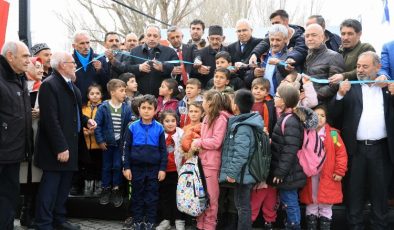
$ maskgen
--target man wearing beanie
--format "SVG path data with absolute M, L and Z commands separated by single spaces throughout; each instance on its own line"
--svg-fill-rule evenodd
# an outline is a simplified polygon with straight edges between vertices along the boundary
M 223 51 L 227 51 L 227 47 L 224 47 L 222 43 L 224 42 L 225 36 L 223 36 L 223 28 L 218 25 L 211 25 L 208 30 L 208 36 L 209 46 L 195 52 L 193 60 L 194 60 L 194 67 L 191 72 L 191 77 L 199 79 L 202 84 L 202 87 L 205 88 L 209 80 L 213 78 L 214 72 L 216 68 L 216 63 L 215 56 L 218 52 Z
M 51 75 L 52 71 L 50 64 L 50 60 L 52 55 L 51 49 L 49 47 L 46 43 L 36 43 L 31 49 L 31 55 L 35 56 L 33 57 L 38 57 L 41 59 L 43 66 L 44 70 L 44 74 L 43 79 Z

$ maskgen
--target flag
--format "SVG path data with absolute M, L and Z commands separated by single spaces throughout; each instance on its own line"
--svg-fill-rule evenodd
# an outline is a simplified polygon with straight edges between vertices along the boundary
M 3 45 L 5 41 L 6 30 L 7 26 L 8 17 L 9 7 L 9 2 L 8 2 L 4 0 L 0 0 L 0 50 Z
M 389 13 L 388 0 L 384 0 L 384 10 L 382 23 L 386 23 L 386 21 L 389 25 L 390 23 L 390 18 Z

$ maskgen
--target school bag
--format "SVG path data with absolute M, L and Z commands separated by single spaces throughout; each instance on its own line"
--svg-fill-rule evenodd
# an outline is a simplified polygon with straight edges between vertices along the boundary
M 177 206 L 178 210 L 189 215 L 196 217 L 203 213 L 207 208 L 209 204 L 209 196 L 207 192 L 206 182 L 204 174 L 201 163 L 201 161 L 198 156 L 193 156 L 192 158 L 188 159 L 180 169 L 179 174 L 176 194 Z
M 316 175 L 321 171 L 324 162 L 326 158 L 326 155 L 323 142 L 315 129 L 309 129 L 303 128 L 303 143 L 301 149 L 297 153 L 298 158 L 301 166 L 304 172 L 308 177 Z M 284 135 L 284 130 L 286 121 L 292 114 L 289 114 L 285 116 L 281 125 L 281 130 Z
M 272 153 L 271 155 L 270 140 L 268 136 L 262 129 L 258 129 L 254 127 L 252 127 L 254 137 L 255 141 L 255 145 L 254 152 L 250 155 L 246 164 L 242 166 L 241 173 L 241 184 L 242 184 L 244 175 L 247 165 L 249 169 L 249 172 L 256 181 L 258 183 L 265 182 L 268 176 L 270 168 Z

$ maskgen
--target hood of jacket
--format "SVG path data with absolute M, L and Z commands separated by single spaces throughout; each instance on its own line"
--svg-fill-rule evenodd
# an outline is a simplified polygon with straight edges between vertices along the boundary
M 230 117 L 229 120 L 229 124 L 232 132 L 238 125 L 248 125 L 255 128 L 263 130 L 264 126 L 264 124 L 260 114 L 256 112 L 252 112 L 250 113 L 242 114 L 235 116 Z
M 301 106 L 294 109 L 294 114 L 297 115 L 303 124 L 305 128 L 309 130 L 316 129 L 318 125 L 318 117 L 316 113 L 311 108 Z

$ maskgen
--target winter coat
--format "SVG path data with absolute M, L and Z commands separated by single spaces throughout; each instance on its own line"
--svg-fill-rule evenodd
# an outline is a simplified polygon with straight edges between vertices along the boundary
M 317 94 L 312 82 L 308 82 L 305 84 L 303 84 L 304 94 L 305 94 L 305 98 L 299 101 L 299 105 L 302 106 L 310 108 L 313 108 L 318 105 L 318 101 Z
M 97 149 L 99 149 L 99 147 L 96 141 L 94 133 L 90 133 L 91 131 L 87 130 L 89 129 L 84 128 L 84 134 L 86 145 L 88 150 Z M 101 104 L 95 105 L 97 106 L 92 105 L 90 101 L 88 101 L 87 105 L 82 107 L 82 113 L 86 116 L 91 119 L 94 119 L 96 115 L 98 108 L 100 105 Z
M 9 164 L 23 161 L 31 153 L 32 145 L 31 141 L 32 137 L 32 127 L 31 106 L 29 94 L 27 87 L 26 79 L 25 75 L 19 76 L 15 73 L 4 57 L 5 56 L 0 55 L 0 164 Z
M 98 144 L 102 143 L 106 143 L 107 145 L 114 146 L 118 146 L 118 145 L 115 139 L 113 123 L 109 101 L 104 101 L 98 109 L 95 118 L 96 124 L 97 122 L 97 127 L 94 132 L 96 140 Z M 121 137 L 119 143 L 123 143 L 122 137 L 126 129 L 128 124 L 131 120 L 132 114 L 130 107 L 123 101 L 121 108 L 122 109 L 121 116 L 121 134 L 120 132 Z
M 178 173 L 182 165 L 183 155 L 183 153 L 181 149 L 181 139 L 184 133 L 184 132 L 181 128 L 177 127 L 175 132 L 172 136 L 172 138 L 175 144 L 174 151 L 173 156 L 174 154 L 174 160 Z M 168 152 L 168 163 L 170 160 L 170 152 L 166 151 Z M 165 133 L 165 139 L 167 139 L 168 135 L 169 134 Z
M 187 152 L 189 152 L 192 143 L 194 139 L 197 139 L 201 137 L 201 123 L 200 123 L 196 125 L 192 125 L 190 124 L 188 125 L 183 128 L 184 132 L 184 134 L 181 141 L 182 151 L 186 153 Z
M 178 100 L 172 98 L 164 103 L 163 104 L 164 97 L 160 96 L 159 96 L 157 100 L 158 102 L 157 111 L 156 109 L 156 114 L 157 118 L 160 118 L 161 113 L 164 111 L 172 110 L 172 111 L 176 112 L 178 108 Z
M 321 171 L 319 174 L 320 176 L 318 188 L 317 201 L 319 203 L 328 204 L 332 204 L 341 203 L 343 198 L 342 187 L 342 181 L 333 181 L 333 174 L 335 174 L 343 177 L 347 169 L 347 163 L 348 159 L 347 155 L 346 148 L 340 135 L 339 136 L 339 131 L 333 128 L 326 124 L 325 127 L 325 132 L 324 147 L 326 155 L 326 158 Z M 300 193 L 300 200 L 302 203 L 309 204 L 313 203 L 312 196 L 312 182 L 311 177 L 308 177 L 306 184 Z M 335 132 L 337 137 L 333 138 L 330 132 Z
M 272 156 L 270 173 L 267 182 L 270 185 L 275 186 L 280 189 L 290 190 L 295 189 L 302 188 L 306 181 L 306 177 L 300 164 L 297 155 L 297 153 L 301 148 L 303 140 L 303 125 L 298 116 L 293 113 L 287 120 L 284 128 L 284 132 L 282 132 L 281 127 L 283 120 L 289 113 L 283 113 L 278 119 L 272 135 L 271 150 Z M 273 184 L 273 178 L 275 177 L 283 180 L 283 182 L 278 184 Z
M 305 63 L 305 74 L 312 77 L 320 79 L 327 79 L 335 74 L 342 73 L 345 68 L 345 64 L 342 56 L 338 53 L 327 48 L 325 45 L 321 45 L 318 49 L 312 49 L 308 50 L 308 54 Z M 314 83 L 313 85 L 316 91 L 319 101 L 326 101 L 336 94 L 338 88 L 338 84 L 322 84 Z
M 201 131 L 201 138 L 195 140 L 196 142 L 196 147 L 200 148 L 199 156 L 201 159 L 202 166 L 207 169 L 214 170 L 220 170 L 221 160 L 221 150 L 224 139 L 226 132 L 227 123 L 230 116 L 230 114 L 224 111 L 221 111 L 219 116 L 214 120 L 210 127 L 208 123 L 208 117 L 206 116 L 202 122 Z
M 375 52 L 375 50 L 373 46 L 368 43 L 363 43 L 359 42 L 355 47 L 351 48 L 343 48 L 342 45 L 339 49 L 339 53 L 342 54 L 345 64 L 345 68 L 343 72 L 342 73 L 345 79 L 352 80 L 357 80 L 357 76 L 356 71 L 358 56 L 362 53 L 367 51 L 371 51 Z
M 251 112 L 253 113 L 242 114 L 235 116 L 229 118 L 225 137 L 222 149 L 222 163 L 220 173 L 219 182 L 227 182 L 227 177 L 235 179 L 237 183 L 241 183 L 241 178 L 243 177 L 242 184 L 252 184 L 257 182 L 250 173 L 247 163 L 248 159 L 255 149 L 256 141 L 254 138 L 254 134 L 253 129 L 258 129 L 263 130 L 264 127 L 262 118 L 259 113 Z M 244 175 L 241 174 L 244 167 Z

